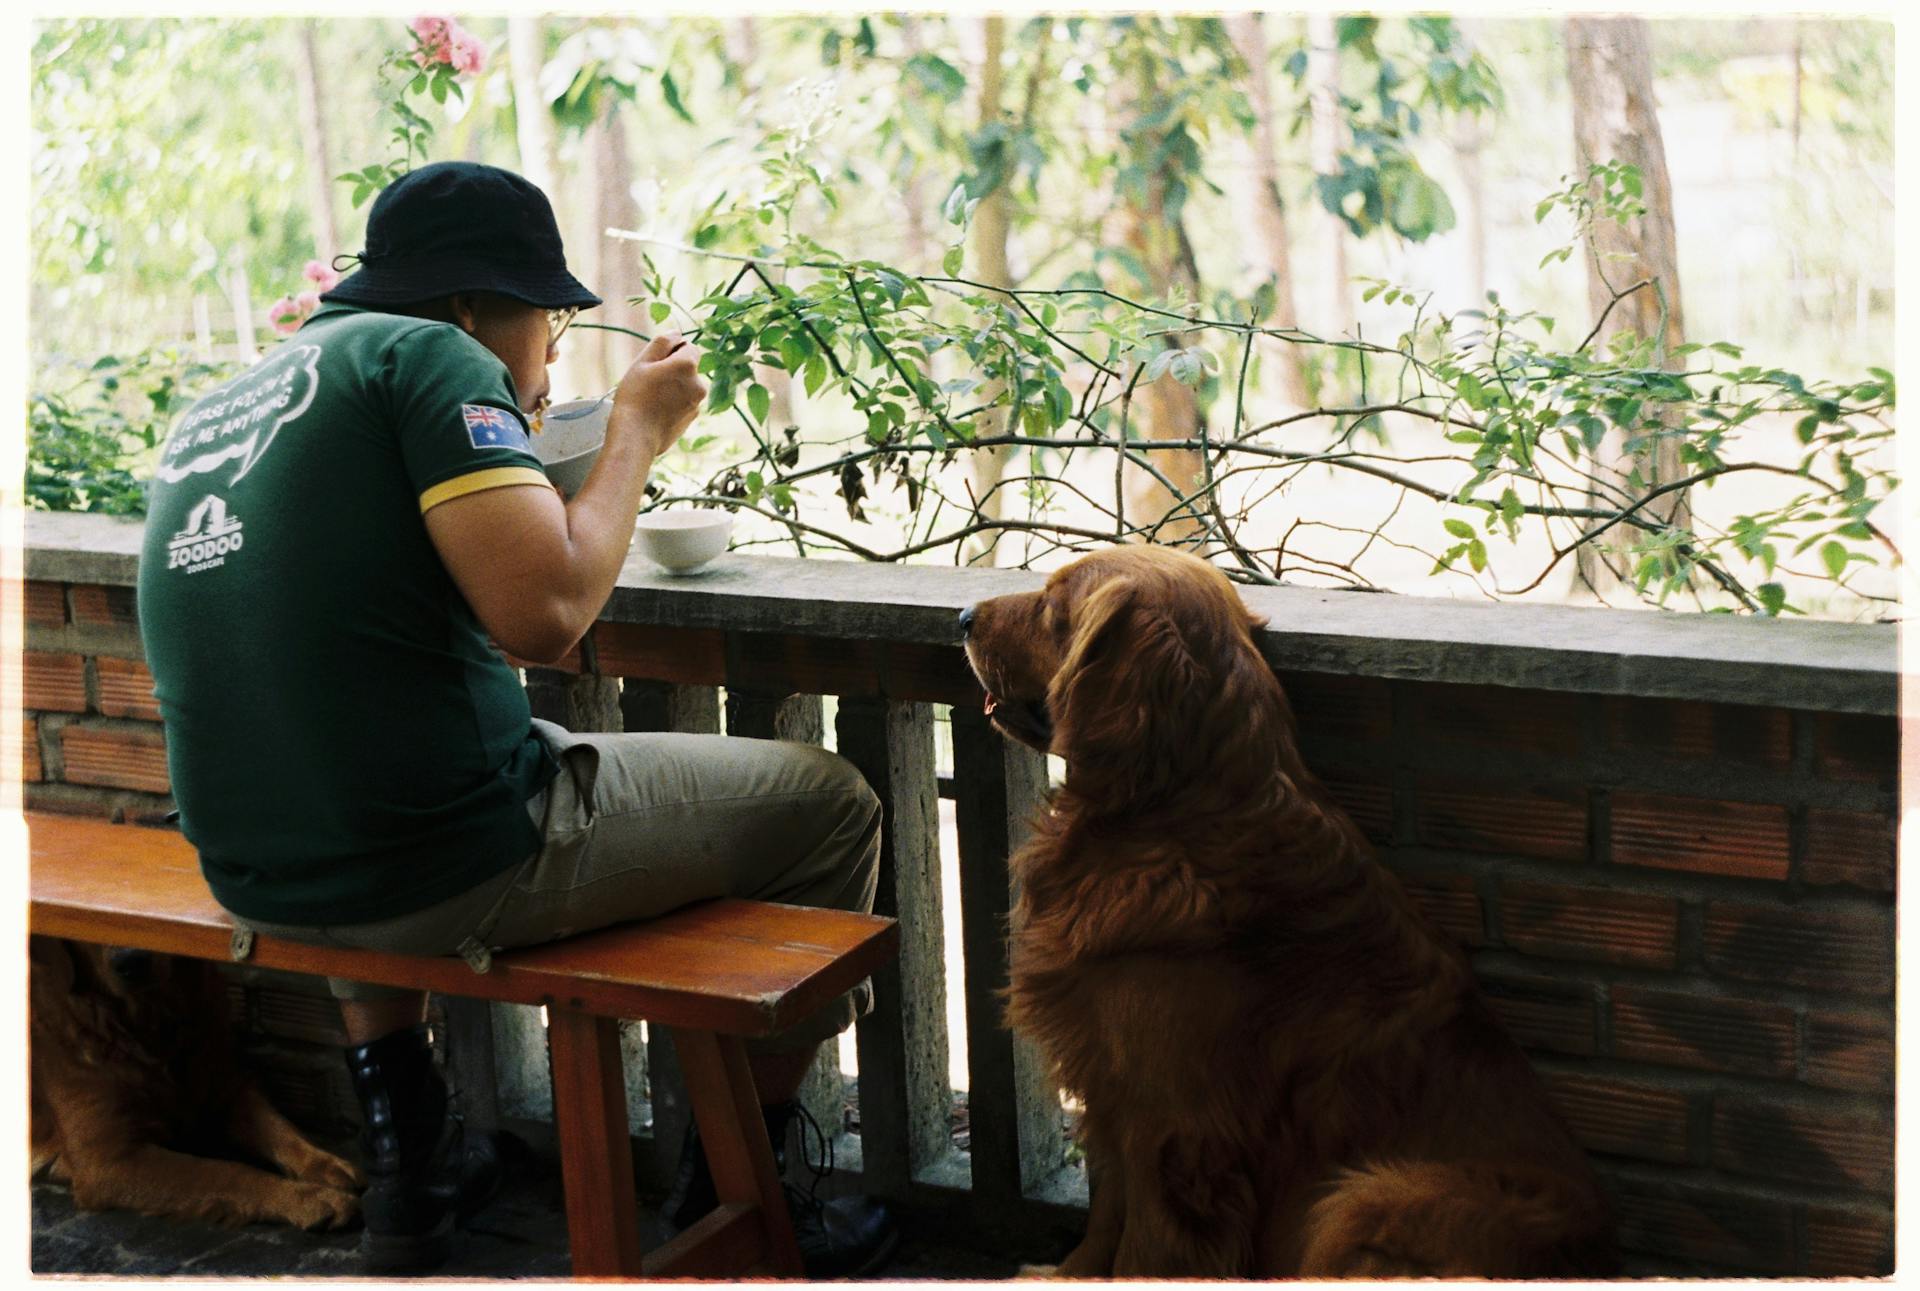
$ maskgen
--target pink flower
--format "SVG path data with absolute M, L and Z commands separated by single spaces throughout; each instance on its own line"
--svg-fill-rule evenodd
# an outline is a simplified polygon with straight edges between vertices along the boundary
M 331 290 L 340 280 L 341 275 L 336 272 L 326 263 L 318 260 L 309 260 L 303 268 L 303 277 L 315 283 L 319 292 L 323 293 Z
M 477 73 L 481 71 L 485 60 L 485 47 L 480 39 L 464 29 L 455 26 L 450 37 L 447 59 L 457 73 Z
M 414 19 L 410 26 L 417 44 L 411 54 L 412 61 L 423 69 L 438 63 L 451 61 L 451 43 L 453 35 L 460 29 L 451 17 L 439 15 L 423 15 Z
M 292 298 L 283 296 L 269 305 L 267 312 L 273 330 L 283 336 L 296 332 L 305 318 Z
M 315 311 L 320 305 L 319 292 L 307 291 L 299 294 L 294 298 L 293 304 L 303 318 Z

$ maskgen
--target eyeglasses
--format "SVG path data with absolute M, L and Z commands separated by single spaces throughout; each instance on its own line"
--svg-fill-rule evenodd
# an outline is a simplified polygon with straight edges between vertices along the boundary
M 556 345 L 569 327 L 579 311 L 578 306 L 560 309 L 550 309 L 546 311 L 549 327 L 549 347 Z

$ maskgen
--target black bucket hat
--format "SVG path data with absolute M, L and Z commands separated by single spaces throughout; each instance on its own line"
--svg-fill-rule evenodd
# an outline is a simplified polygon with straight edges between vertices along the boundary
M 497 167 L 459 161 L 429 164 L 400 177 L 379 193 L 369 214 L 365 246 L 357 269 L 320 298 L 324 302 L 373 307 L 408 305 L 463 292 L 491 292 L 550 309 L 595 307 L 603 302 L 567 271 L 559 230 L 546 195 L 523 177 Z

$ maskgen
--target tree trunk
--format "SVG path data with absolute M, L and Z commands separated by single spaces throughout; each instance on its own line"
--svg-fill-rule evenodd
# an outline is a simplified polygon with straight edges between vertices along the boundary
M 1478 113 L 1456 113 L 1450 140 L 1460 172 L 1464 207 L 1462 222 L 1468 245 L 1467 278 L 1470 308 L 1483 308 L 1488 290 L 1486 196 L 1483 165 L 1483 153 L 1488 140 L 1488 130 Z M 1479 33 L 1475 20 L 1456 20 L 1461 36 L 1477 44 Z
M 1567 44 L 1577 166 L 1622 161 L 1640 169 L 1645 214 L 1623 224 L 1604 219 L 1594 223 L 1586 256 L 1590 307 L 1597 322 L 1612 303 L 1593 342 L 1593 352 L 1603 354 L 1612 337 L 1624 332 L 1654 341 L 1653 363 L 1673 370 L 1681 366 L 1672 353 L 1684 340 L 1671 186 L 1653 92 L 1649 27 L 1645 19 L 1582 17 L 1567 18 Z M 1653 450 L 1629 460 L 1612 440 L 1603 444 L 1595 472 L 1617 489 L 1626 489 L 1626 476 L 1636 465 L 1650 486 L 1684 477 L 1678 440 L 1662 439 Z M 1578 575 L 1598 594 L 1605 595 L 1613 577 L 1601 552 L 1588 543 L 1578 553 Z M 1691 519 L 1683 490 L 1658 500 L 1642 513 L 1646 518 L 1685 526 Z M 1619 495 L 1598 484 L 1591 489 L 1595 506 L 1617 507 Z M 1623 525 L 1611 550 L 1625 552 L 1632 539 Z M 1616 294 L 1645 279 L 1655 283 L 1614 301 Z
M 539 90 L 539 76 L 545 58 L 545 40 L 541 20 L 535 17 L 515 15 L 508 18 L 509 56 L 521 174 L 551 198 L 555 170 L 553 128 L 550 110 Z
M 310 216 L 317 258 L 328 263 L 340 250 L 332 198 L 334 172 L 329 156 L 323 115 L 313 21 L 305 18 L 296 25 L 294 64 L 302 140 L 306 161 Z
M 760 42 L 756 20 L 750 13 L 735 18 L 723 31 L 723 45 L 727 59 L 739 70 L 743 92 L 750 93 L 758 89 L 763 79 L 759 73 Z
M 930 273 L 938 262 L 938 248 L 927 225 L 928 199 L 926 169 L 908 149 L 902 149 L 907 161 L 907 170 L 900 180 L 905 222 L 904 263 L 918 271 Z M 910 13 L 901 15 L 901 31 L 903 51 L 909 59 L 923 51 L 918 16 Z M 937 198 L 943 201 L 946 194 L 942 192 Z
M 1280 184 L 1268 44 L 1262 15 L 1256 11 L 1228 17 L 1228 30 L 1249 71 L 1249 85 L 1255 122 L 1251 136 L 1253 219 L 1267 270 L 1272 274 L 1276 296 L 1273 314 L 1263 322 L 1272 327 L 1297 328 L 1299 323 L 1292 269 L 1291 239 Z M 1299 346 L 1282 342 L 1278 356 L 1283 398 L 1297 410 L 1311 405 L 1303 354 Z
M 1461 176 L 1465 231 L 1468 245 L 1467 283 L 1470 308 L 1484 308 L 1489 287 L 1487 268 L 1487 230 L 1482 156 L 1486 137 L 1478 124 L 1464 119 L 1456 123 L 1451 141 Z
M 979 201 L 970 227 L 970 278 L 1002 289 L 1014 285 L 1008 263 L 1008 242 L 1010 234 L 1009 179 Z M 999 487 L 1015 454 L 1007 447 L 970 450 L 967 459 L 969 477 L 982 520 L 1010 519 L 1015 509 L 1007 498 L 1013 487 Z M 980 20 L 984 51 L 979 81 L 978 114 L 982 129 L 1002 118 L 1003 68 L 1006 18 L 994 15 Z M 993 541 L 998 535 L 989 532 L 967 543 L 969 564 L 997 564 L 1004 544 Z M 980 419 L 979 432 L 982 437 L 1003 435 L 1011 424 L 1006 408 L 997 408 Z M 994 383 L 980 390 L 981 403 L 991 402 L 1006 393 L 1003 383 Z
M 250 365 L 259 358 L 245 257 L 242 252 L 235 251 L 232 256 L 228 276 L 228 295 L 235 322 L 235 353 L 237 361 L 244 365 Z
M 1158 305 L 1168 301 L 1177 283 L 1190 303 L 1198 300 L 1198 286 L 1191 246 L 1180 223 L 1167 215 L 1164 174 L 1157 172 L 1148 179 L 1144 200 L 1117 194 L 1110 240 L 1128 248 L 1147 269 L 1147 300 Z M 1181 497 L 1192 497 L 1201 487 L 1206 465 L 1197 450 L 1152 451 L 1147 457 L 1167 483 L 1131 463 L 1122 469 L 1122 516 L 1129 526 L 1150 528 L 1149 541 L 1172 544 L 1197 535 L 1205 527 L 1191 512 L 1168 518 L 1181 508 Z M 1201 425 L 1196 391 L 1167 374 L 1150 383 L 1142 380 L 1135 390 L 1129 415 L 1128 439 L 1182 440 L 1196 437 Z M 1143 53 L 1114 80 L 1113 124 L 1139 119 L 1153 112 L 1162 65 L 1151 53 Z M 1165 349 L 1184 348 L 1192 338 L 1174 331 L 1161 338 Z
M 592 170 L 593 214 L 584 259 L 596 275 L 591 288 L 605 300 L 592 321 L 639 331 L 648 331 L 628 299 L 641 290 L 636 244 L 606 236 L 607 228 L 631 228 L 639 221 L 632 193 L 634 175 L 626 127 L 627 105 L 611 98 L 604 116 L 588 130 L 588 150 Z M 588 357 L 581 376 L 587 384 L 582 394 L 597 394 L 612 387 L 636 352 L 637 344 L 632 338 L 610 331 L 587 331 L 594 340 L 582 348 Z
M 1311 108 L 1312 165 L 1317 174 L 1337 171 L 1337 159 L 1345 140 L 1344 116 L 1340 106 L 1339 59 L 1334 14 L 1330 11 L 1310 13 L 1307 20 L 1309 60 L 1308 79 Z M 1347 258 L 1348 229 L 1340 219 L 1328 211 L 1324 223 L 1330 231 L 1328 317 L 1339 336 L 1352 337 L 1356 324 L 1355 305 L 1348 275 Z
M 539 78 L 545 58 L 546 38 L 541 18 L 516 15 L 508 17 L 508 54 L 520 173 L 548 196 L 560 226 L 567 229 L 567 204 L 556 187 L 555 141 L 550 106 L 539 91 Z M 585 339 L 603 334 L 584 330 L 569 333 L 551 370 L 554 402 L 597 394 L 606 387 L 595 387 L 587 370 L 594 365 L 589 353 L 598 347 Z M 583 259 L 589 274 L 584 284 L 606 299 L 612 299 Z

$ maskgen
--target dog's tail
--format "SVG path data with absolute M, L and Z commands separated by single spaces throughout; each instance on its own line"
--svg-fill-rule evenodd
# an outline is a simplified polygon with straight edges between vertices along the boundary
M 1546 1173 L 1521 1172 L 1489 1163 L 1406 1162 L 1381 1164 L 1345 1173 L 1310 1213 L 1300 1277 L 1607 1277 L 1618 1273 L 1611 1218 L 1603 1198 L 1582 1183 Z

